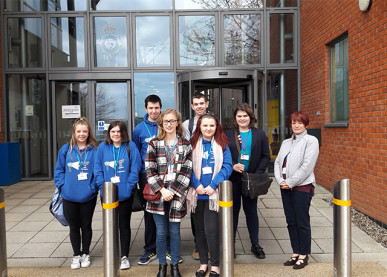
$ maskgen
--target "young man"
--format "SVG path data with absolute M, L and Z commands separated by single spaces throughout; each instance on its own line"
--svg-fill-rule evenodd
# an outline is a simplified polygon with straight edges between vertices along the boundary
M 200 93 L 196 93 L 192 96 L 191 103 L 191 107 L 195 112 L 195 117 L 188 119 L 183 122 L 183 126 L 185 129 L 185 135 L 184 135 L 187 140 L 190 140 L 196 128 L 197 122 L 200 116 L 206 113 L 209 104 L 205 95 Z M 193 252 L 192 256 L 195 260 L 199 260 L 199 254 L 196 249 L 196 245 L 195 228 L 192 216 L 191 217 L 191 225 L 192 233 L 194 237 L 195 244 L 195 248 Z
M 149 142 L 152 139 L 158 135 L 158 130 L 157 121 L 160 114 L 162 106 L 161 99 L 156 95 L 150 95 L 145 98 L 145 106 L 146 114 L 143 121 L 134 128 L 133 135 L 133 142 L 135 142 L 140 153 L 142 165 L 139 177 L 140 190 L 143 191 L 147 181 L 145 171 L 145 158 Z M 153 215 L 145 211 L 144 210 L 145 232 L 145 243 L 143 256 L 138 260 L 138 264 L 144 265 L 157 258 L 156 247 L 156 228 Z

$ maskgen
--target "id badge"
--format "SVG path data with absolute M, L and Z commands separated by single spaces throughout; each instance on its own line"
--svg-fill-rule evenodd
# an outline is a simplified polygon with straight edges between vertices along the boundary
M 208 167 L 203 167 L 203 174 L 212 174 L 212 168 L 207 166 Z
M 248 161 L 249 159 L 249 155 L 245 154 L 241 154 L 241 160 L 245 160 Z
M 87 174 L 89 173 L 82 172 L 78 174 L 78 179 L 79 181 L 83 180 L 87 180 Z
M 282 169 L 282 174 L 286 174 L 286 167 L 285 167 L 283 168 Z
M 166 183 L 171 181 L 172 179 L 172 174 L 171 173 L 167 173 L 165 176 L 164 181 Z
M 119 176 L 113 176 L 115 177 L 111 177 L 111 182 L 115 184 L 119 183 L 120 181 L 120 180 Z

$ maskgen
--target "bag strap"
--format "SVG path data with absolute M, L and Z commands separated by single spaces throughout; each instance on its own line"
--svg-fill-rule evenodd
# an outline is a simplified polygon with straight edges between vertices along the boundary
M 189 121 L 189 125 L 188 130 L 189 128 L 190 137 L 192 137 L 193 132 L 194 118 L 190 118 Z
M 236 147 L 238 151 L 238 154 L 240 160 L 241 154 L 241 150 L 239 141 L 238 137 L 238 133 L 236 129 L 234 127 L 234 132 Z
M 129 173 L 130 171 L 130 165 L 131 167 L 130 160 L 130 146 L 129 145 L 130 141 L 129 140 L 126 144 L 127 154 L 128 154 L 129 168 Z

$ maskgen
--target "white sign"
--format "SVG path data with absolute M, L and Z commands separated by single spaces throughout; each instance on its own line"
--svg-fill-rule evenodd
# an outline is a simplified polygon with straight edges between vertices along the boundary
M 63 105 L 62 108 L 62 118 L 77 118 L 81 116 L 80 105 Z
M 25 108 L 25 116 L 33 116 L 34 112 L 34 106 L 32 105 L 26 105 Z

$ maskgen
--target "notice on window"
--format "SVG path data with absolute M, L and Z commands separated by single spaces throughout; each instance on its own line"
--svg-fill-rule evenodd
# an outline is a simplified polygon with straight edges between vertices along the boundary
M 34 106 L 32 105 L 26 105 L 25 108 L 25 116 L 33 116 L 34 114 L 34 108 L 33 110 Z
M 62 117 L 63 119 L 70 118 L 77 118 L 81 116 L 80 107 L 80 105 L 63 105 L 62 108 Z

